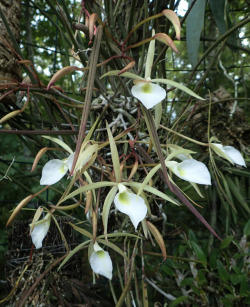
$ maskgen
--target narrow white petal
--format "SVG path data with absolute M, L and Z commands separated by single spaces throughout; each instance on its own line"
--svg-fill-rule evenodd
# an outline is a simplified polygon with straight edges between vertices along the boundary
M 48 232 L 50 226 L 51 216 L 49 215 L 47 215 L 44 219 L 38 222 L 36 222 L 32 232 L 31 231 L 31 235 L 32 241 L 36 248 L 37 249 L 41 248 L 42 246 L 43 239 L 45 238 Z
M 74 158 L 74 154 L 76 153 L 74 153 L 70 155 L 67 160 L 68 170 L 71 171 L 72 166 Z
M 111 280 L 112 279 L 112 275 L 113 267 L 111 259 L 108 252 L 107 252 L 100 248 L 100 246 L 96 243 L 94 243 L 98 245 L 98 251 L 94 251 L 90 257 L 90 264 L 93 271 L 97 274 L 98 274 L 102 275 Z M 94 245 L 94 250 L 96 250 L 95 246 Z
M 130 193 L 125 190 L 124 192 L 120 192 L 115 196 L 114 202 L 117 209 L 121 212 L 128 215 L 135 228 L 136 229 L 139 223 L 140 222 L 146 217 L 147 211 L 147 207 L 142 197 L 138 196 L 134 193 Z M 120 191 L 121 191 L 120 186 L 118 185 Z M 120 185 L 123 186 L 121 183 Z
M 239 165 L 247 167 L 246 166 L 245 162 L 241 154 L 238 150 L 231 146 L 224 146 L 223 149 L 224 151 L 234 163 Z
M 176 163 L 172 164 L 167 162 L 166 165 L 168 167 L 172 170 L 174 174 L 178 176 L 180 178 L 187 181 L 196 183 L 200 184 L 211 185 L 211 177 L 209 172 L 207 168 L 203 163 L 193 159 L 189 159 L 177 164 Z M 169 162 L 173 162 L 175 161 L 171 161 Z
M 131 92 L 134 97 L 141 101 L 142 104 L 148 109 L 153 107 L 160 102 L 165 99 L 166 95 L 166 91 L 162 87 L 157 84 L 142 82 L 140 82 L 132 87 Z
M 231 146 L 222 146 L 221 144 L 213 143 L 211 145 L 215 152 L 220 156 L 228 160 L 233 164 L 236 164 L 247 167 L 246 166 L 244 159 L 241 154 L 238 150 Z M 216 151 L 213 146 L 215 146 L 221 150 L 221 152 Z
M 40 181 L 40 185 L 51 185 L 57 182 L 67 173 L 68 169 L 67 161 L 63 161 L 58 159 L 54 159 L 49 161 L 44 165 L 42 172 L 42 176 Z

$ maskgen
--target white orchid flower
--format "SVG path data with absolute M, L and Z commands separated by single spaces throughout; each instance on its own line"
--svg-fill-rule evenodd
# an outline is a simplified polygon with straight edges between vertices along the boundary
M 160 102 L 165 99 L 166 95 L 166 91 L 162 87 L 157 84 L 152 83 L 149 78 L 146 80 L 136 80 L 134 81 L 135 85 L 132 87 L 131 92 L 134 97 L 141 101 L 142 104 L 148 109 L 153 107 Z
M 123 184 L 119 183 L 118 185 L 119 191 L 116 195 L 114 199 L 114 202 L 117 209 L 121 212 L 128 215 L 135 228 L 136 229 L 139 223 L 140 222 L 146 217 L 147 211 L 147 207 L 143 198 L 133 193 L 128 192 L 126 187 Z
M 44 166 L 42 170 L 42 176 L 40 181 L 40 185 L 52 185 L 61 180 L 70 168 L 70 165 L 72 165 L 73 157 L 74 159 L 74 154 L 71 154 L 68 158 L 63 160 L 57 159 L 53 159 L 47 162 Z
M 111 71 L 103 75 L 102 77 L 111 76 L 116 76 L 125 77 L 129 78 L 134 79 L 134 85 L 131 90 L 132 95 L 136 98 L 148 109 L 153 107 L 165 99 L 166 95 L 166 90 L 156 83 L 160 83 L 173 87 L 177 88 L 198 99 L 204 100 L 202 98 L 186 87 L 177 82 L 167 79 L 150 79 L 153 63 L 155 51 L 155 40 L 151 40 L 149 45 L 145 67 L 145 79 L 133 73 L 120 71 L 118 70 Z M 151 36 L 160 41 L 165 41 L 167 34 L 161 33 L 155 34 L 154 29 Z M 178 50 L 171 44 L 173 50 L 178 53 Z
M 230 162 L 234 164 L 238 164 L 238 165 L 246 167 L 245 161 L 241 154 L 238 150 L 231 146 L 223 146 L 222 144 L 214 143 L 210 143 L 210 145 L 217 154 L 222 157 L 226 159 Z
M 40 185 L 50 185 L 54 184 L 63 178 L 66 173 L 71 170 L 74 158 L 74 153 L 71 153 L 68 158 L 62 160 L 58 159 L 53 159 L 47 162 L 44 166 L 42 172 L 42 176 L 40 181 Z M 80 152 L 76 165 L 74 172 L 75 173 L 83 168 L 83 166 L 87 164 L 93 155 L 93 154 L 97 152 L 98 146 L 98 145 L 94 144 L 96 145 L 89 145 L 86 149 L 81 152 Z
M 43 239 L 45 238 L 48 232 L 50 225 L 51 219 L 51 215 L 49 212 L 42 220 L 38 221 L 33 224 L 30 224 L 30 233 L 32 241 L 36 248 L 36 249 L 40 249 L 42 246 Z
M 94 245 L 93 244 L 94 252 L 91 254 L 90 259 L 90 264 L 93 271 L 97 274 L 98 274 L 102 275 L 111 280 L 112 279 L 112 275 L 113 267 L 111 259 L 108 252 L 104 251 L 98 244 L 96 241 Z
M 211 177 L 209 172 L 205 164 L 194 159 L 188 159 L 179 163 L 175 161 L 166 161 L 165 163 L 168 168 L 177 176 L 182 179 L 188 181 L 192 183 L 195 183 L 207 185 L 211 185 Z

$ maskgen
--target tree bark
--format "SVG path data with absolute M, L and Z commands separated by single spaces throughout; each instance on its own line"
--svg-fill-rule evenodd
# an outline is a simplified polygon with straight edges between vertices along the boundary
M 6 45 L 5 40 L 12 46 L 12 43 L 2 19 L 0 18 L 0 83 L 7 83 L 9 78 L 14 79 L 20 81 L 21 79 L 21 75 L 18 63 L 17 62 L 17 58 L 14 52 Z M 5 17 L 9 24 L 11 30 L 18 43 L 20 39 L 20 26 L 21 4 L 21 0 L 0 0 L 0 5 Z M 15 103 L 15 95 L 10 95 L 1 100 L 6 104 L 11 104 Z

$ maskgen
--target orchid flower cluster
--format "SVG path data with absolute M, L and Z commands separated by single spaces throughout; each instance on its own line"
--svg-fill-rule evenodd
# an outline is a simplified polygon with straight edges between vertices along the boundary
M 116 142 L 107 124 L 107 130 L 113 166 L 113 172 L 110 177 L 110 181 L 91 182 L 91 173 L 87 171 L 95 161 L 98 154 L 102 147 L 95 142 L 91 140 L 92 134 L 96 126 L 96 123 L 90 130 L 81 147 L 74 170 L 72 170 L 75 154 L 70 147 L 59 139 L 48 137 L 44 137 L 56 143 L 60 146 L 67 152 L 67 156 L 63 159 L 53 159 L 48 161 L 43 167 L 40 185 L 48 186 L 58 183 L 69 171 L 73 177 L 72 182 L 74 183 L 82 176 L 86 177 L 87 185 L 82 185 L 72 192 L 62 198 L 57 204 L 58 208 L 62 202 L 78 195 L 89 192 L 94 195 L 95 189 L 111 187 L 102 206 L 102 219 L 104 230 L 105 241 L 88 233 L 84 230 L 74 226 L 75 229 L 89 236 L 89 260 L 92 270 L 96 273 L 104 276 L 109 279 L 112 279 L 113 269 L 112 261 L 109 253 L 98 244 L 107 245 L 108 237 L 107 228 L 111 205 L 114 204 L 116 210 L 128 217 L 136 230 L 140 222 L 147 238 L 147 229 L 151 230 L 162 250 L 164 250 L 160 234 L 146 219 L 151 214 L 149 204 L 145 192 L 151 193 L 177 206 L 179 202 L 148 184 L 157 171 L 163 167 L 160 163 L 154 166 L 141 183 L 124 179 L 122 173 L 122 168 Z M 144 78 L 128 71 L 123 72 L 116 70 L 108 72 L 101 77 L 119 76 L 129 78 L 134 80 L 134 84 L 131 89 L 132 96 L 137 99 L 147 110 L 156 107 L 166 98 L 166 90 L 158 83 L 174 87 L 198 99 L 203 99 L 186 87 L 172 80 L 158 78 L 151 80 L 151 73 L 155 50 L 155 38 L 150 42 L 148 51 Z M 211 177 L 207 166 L 203 163 L 192 158 L 193 152 L 173 144 L 168 144 L 167 156 L 164 162 L 170 179 L 174 184 L 175 176 L 190 183 L 202 198 L 202 194 L 197 185 L 211 185 Z M 30 226 L 30 233 L 32 241 L 37 249 L 42 248 L 43 241 L 48 233 L 53 212 L 48 212 L 44 218 L 40 220 L 35 220 Z M 227 160 L 231 163 L 246 166 L 243 158 L 239 151 L 230 146 L 224 146 L 218 143 L 210 142 L 208 145 L 217 155 Z M 93 207 L 90 205 L 85 212 L 93 215 L 93 224 L 97 215 Z M 62 265 L 76 252 L 76 248 L 69 255 L 62 264 Z M 159 38 L 153 30 L 152 37 Z M 53 78 L 49 85 L 55 82 L 57 78 Z M 36 161 L 40 158 L 44 151 L 38 155 Z M 180 29 L 177 25 L 176 30 Z M 176 50 L 176 46 L 172 49 Z

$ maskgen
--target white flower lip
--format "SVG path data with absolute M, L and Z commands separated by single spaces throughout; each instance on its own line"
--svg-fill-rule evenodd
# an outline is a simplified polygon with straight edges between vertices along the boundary
M 194 159 L 188 159 L 186 160 L 185 160 L 180 163 L 174 161 L 170 161 L 166 162 L 166 166 L 170 168 L 175 175 L 184 180 L 195 183 L 207 185 L 211 185 L 211 177 L 209 172 L 205 164 Z
M 245 161 L 241 154 L 239 150 L 236 149 L 232 146 L 223 146 L 222 144 L 212 143 L 212 145 L 214 145 L 218 148 L 223 151 L 226 156 L 235 164 L 246 167 Z
M 108 252 L 104 251 L 98 244 L 97 241 L 94 245 L 94 252 L 91 254 L 90 259 L 90 264 L 93 271 L 97 274 L 99 274 L 111 280 L 112 279 L 112 275 L 113 267 L 111 259 Z
M 67 160 L 65 161 L 63 161 L 59 159 L 52 159 L 45 164 L 42 171 L 42 176 L 40 181 L 40 185 L 52 185 L 59 181 L 67 172 L 68 170 Z
M 142 104 L 148 109 L 152 108 L 153 107 L 160 102 L 165 99 L 166 95 L 166 92 L 160 85 L 149 82 L 138 82 L 137 84 L 132 87 L 131 92 L 134 97 L 141 101 Z
M 31 233 L 30 233 L 32 241 L 36 248 L 36 249 L 40 249 L 42 246 L 43 239 L 45 238 L 48 232 L 50 226 L 51 216 L 49 213 L 41 220 L 33 224 L 35 225 Z
M 146 217 L 147 211 L 147 207 L 142 197 L 136 195 L 136 194 L 128 192 L 126 188 L 123 184 L 119 183 L 118 185 L 119 191 L 116 195 L 114 199 L 114 202 L 117 209 L 121 212 L 128 215 L 135 228 L 136 229 L 139 223 L 140 222 Z

